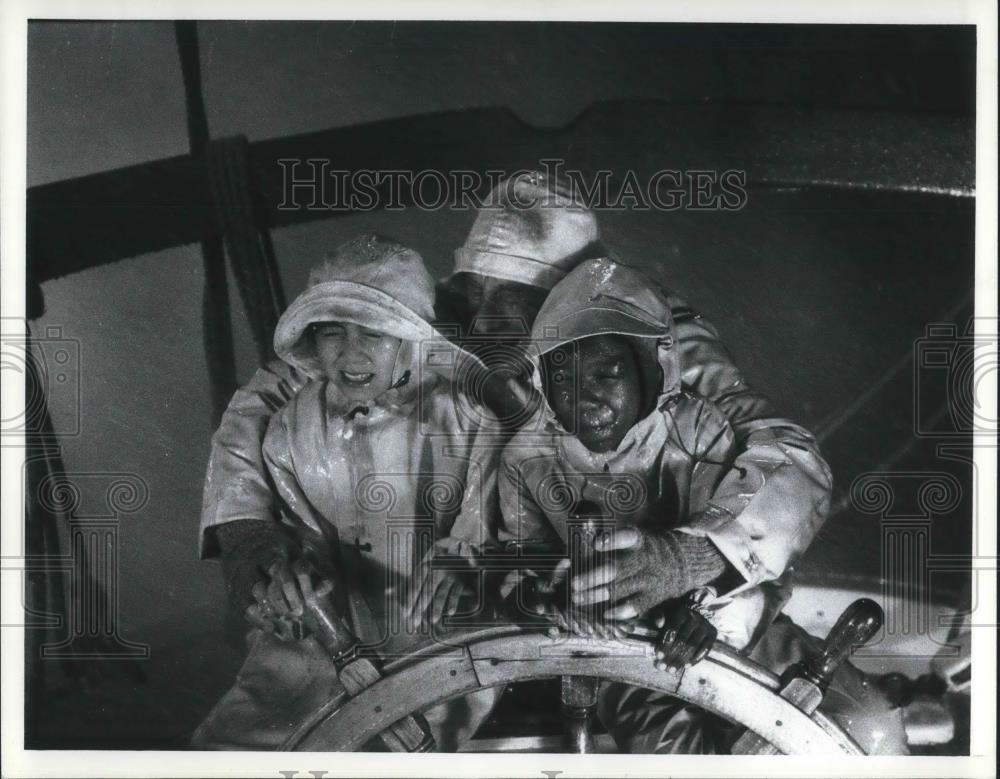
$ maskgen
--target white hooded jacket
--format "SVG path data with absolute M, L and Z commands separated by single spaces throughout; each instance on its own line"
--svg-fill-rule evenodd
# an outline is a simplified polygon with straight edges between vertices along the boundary
M 263 461 L 280 508 L 281 520 L 312 550 L 318 549 L 342 585 L 356 630 L 364 641 L 392 652 L 408 643 L 401 614 L 414 568 L 436 539 L 447 539 L 445 552 L 470 555 L 485 542 L 497 515 L 495 482 L 499 447 L 490 443 L 493 417 L 485 409 L 474 404 L 438 373 L 423 369 L 428 344 L 441 354 L 464 358 L 426 322 L 434 289 L 418 255 L 397 245 L 377 241 L 375 246 L 362 249 L 373 256 L 350 257 L 350 262 L 326 270 L 285 312 L 275 332 L 276 353 L 301 371 L 317 373 L 309 324 L 324 321 L 348 321 L 403 338 L 393 377 L 394 386 L 362 407 L 341 397 L 336 385 L 319 375 L 271 418 L 262 445 Z
M 595 503 L 617 526 L 640 525 L 656 530 L 672 530 L 708 538 L 743 579 L 731 591 L 721 593 L 706 587 L 691 594 L 692 603 L 715 624 L 722 640 L 742 650 L 763 632 L 790 595 L 782 574 L 793 553 L 783 532 L 771 537 L 742 527 L 735 506 L 749 501 L 758 487 L 754 475 L 733 464 L 737 454 L 736 436 L 725 415 L 712 402 L 681 390 L 682 369 L 668 303 L 643 273 L 609 260 L 590 260 L 579 266 L 554 288 L 534 324 L 533 335 L 536 389 L 542 392 L 538 363 L 542 354 L 568 342 L 600 334 L 617 334 L 629 337 L 636 348 L 645 383 L 655 396 L 651 411 L 630 429 L 614 452 L 592 453 L 562 427 L 548 403 L 543 403 L 534 420 L 513 438 L 503 453 L 499 483 L 502 520 L 499 541 L 565 549 L 575 506 Z M 780 557 L 783 563 L 771 576 L 752 562 L 761 558 L 758 548 L 770 545 L 766 558 Z

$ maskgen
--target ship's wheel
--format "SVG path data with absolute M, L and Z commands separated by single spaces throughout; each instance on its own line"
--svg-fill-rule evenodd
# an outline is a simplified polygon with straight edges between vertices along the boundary
M 499 626 L 449 635 L 446 646 L 440 641 L 386 664 L 379 679 L 352 697 L 340 694 L 320 708 L 286 742 L 284 749 L 302 751 L 355 751 L 394 724 L 448 700 L 484 689 L 548 677 L 562 677 L 564 692 L 574 679 L 605 679 L 659 691 L 698 706 L 760 736 L 773 749 L 785 754 L 865 754 L 838 725 L 811 706 L 800 707 L 786 689 L 788 682 L 720 643 L 703 660 L 676 673 L 667 673 L 654 668 L 652 643 L 645 638 L 605 639 L 565 636 L 554 638 L 543 632 L 528 631 L 512 626 Z M 863 643 L 879 628 L 881 611 L 872 601 L 858 601 L 846 611 L 828 637 L 823 655 L 797 681 L 800 686 L 816 685 L 815 697 L 822 691 L 823 679 L 846 656 L 852 646 Z

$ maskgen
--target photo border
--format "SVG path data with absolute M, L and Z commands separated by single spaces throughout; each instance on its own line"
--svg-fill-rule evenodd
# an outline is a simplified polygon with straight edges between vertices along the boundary
M 0 219 L 3 318 L 23 320 L 25 314 L 26 64 L 28 19 L 350 19 L 360 14 L 366 19 L 503 20 L 790 23 L 969 24 L 977 25 L 976 204 L 976 318 L 979 323 L 997 316 L 997 10 L 990 0 L 909 3 L 867 0 L 808 6 L 787 0 L 747 3 L 733 0 L 665 5 L 629 0 L 606 2 L 551 0 L 544 2 L 418 2 L 367 0 L 364 5 L 306 0 L 279 3 L 221 0 L 173 0 L 159 1 L 91 0 L 87 2 L 6 0 L 0 6 Z M 122 751 L 24 751 L 24 629 L 4 626 L 0 632 L 2 648 L 2 773 L 4 777 L 55 776 L 108 777 L 145 776 L 265 776 L 277 779 L 293 770 L 296 776 L 403 776 L 560 777 L 581 776 L 849 776 L 995 776 L 996 732 L 996 630 L 973 630 L 972 655 L 992 660 L 972 664 L 971 757 L 876 757 L 828 759 L 789 756 L 775 757 L 597 755 L 439 755 Z M 21 478 L 24 444 L 15 437 L 2 442 L 2 518 L 0 537 L 4 565 L 1 625 L 21 623 L 21 586 L 10 586 L 21 573 L 5 564 L 23 555 L 21 528 L 24 512 Z M 997 447 L 976 445 L 974 456 L 977 484 L 975 514 L 980 557 L 996 556 Z M 7 420 L 24 406 L 23 384 L 7 375 L 3 376 L 2 413 Z M 996 575 L 979 576 L 980 607 L 993 619 L 996 612 Z M 996 372 L 990 373 L 981 389 L 987 418 L 996 419 Z

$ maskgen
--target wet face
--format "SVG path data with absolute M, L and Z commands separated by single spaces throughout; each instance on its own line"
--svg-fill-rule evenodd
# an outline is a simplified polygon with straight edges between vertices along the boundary
M 544 380 L 549 401 L 560 423 L 568 430 L 576 430 L 577 438 L 592 452 L 606 452 L 616 449 L 630 428 L 639 421 L 642 395 L 640 370 L 634 353 L 627 340 L 618 336 L 602 335 L 579 340 L 546 354 L 544 358 Z
M 477 315 L 480 320 L 479 331 L 503 335 L 524 335 L 526 341 L 536 317 L 547 296 L 547 291 L 538 287 L 485 276 L 476 276 L 479 291 L 477 296 L 479 300 Z
M 472 349 L 493 371 L 513 375 L 530 376 L 530 365 L 524 353 L 529 340 L 532 325 L 547 295 L 546 290 L 532 286 L 474 274 L 467 274 L 466 291 L 471 308 L 470 324 L 474 338 L 471 342 Z
M 448 309 L 443 316 L 456 318 L 465 330 L 485 340 L 494 335 L 505 343 L 519 344 L 523 348 L 527 343 L 532 325 L 547 295 L 547 290 L 528 285 L 472 273 L 460 273 L 451 279 L 438 294 L 439 299 L 448 298 Z
M 349 400 L 361 403 L 369 402 L 383 393 L 391 387 L 393 370 L 401 344 L 401 340 L 387 334 L 351 323 L 326 322 L 314 325 L 313 330 L 317 357 L 328 380 L 337 386 Z

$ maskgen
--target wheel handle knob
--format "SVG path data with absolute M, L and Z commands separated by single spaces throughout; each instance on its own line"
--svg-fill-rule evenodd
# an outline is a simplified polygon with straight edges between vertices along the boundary
M 853 647 L 867 644 L 884 624 L 884 612 L 879 604 L 867 597 L 855 601 L 842 613 L 828 635 L 821 654 L 806 665 L 806 672 L 813 682 L 823 688 L 827 686 L 841 663 L 847 658 Z

